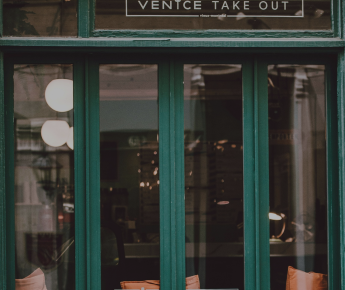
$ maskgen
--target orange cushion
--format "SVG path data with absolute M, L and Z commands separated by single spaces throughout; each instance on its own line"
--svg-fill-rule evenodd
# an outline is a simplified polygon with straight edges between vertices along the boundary
M 142 290 L 143 287 L 145 289 L 143 290 L 152 289 L 159 289 L 160 284 L 160 280 L 147 280 L 143 281 L 125 281 L 121 282 L 121 288 L 124 289 L 138 289 Z M 196 276 L 187 277 L 186 280 L 186 289 L 200 289 L 200 284 L 198 275 L 194 275 Z
M 307 273 L 303 271 L 298 270 L 290 266 L 288 268 L 286 287 L 286 290 L 327 290 L 328 288 L 328 283 L 327 276 L 328 275 L 311 272 Z

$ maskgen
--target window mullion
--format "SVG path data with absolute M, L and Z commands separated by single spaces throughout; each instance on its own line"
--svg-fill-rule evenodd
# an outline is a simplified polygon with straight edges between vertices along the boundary
M 84 97 L 85 91 L 85 83 L 84 81 L 85 65 L 83 58 L 77 60 L 74 67 L 74 99 L 73 97 L 74 105 L 74 150 L 75 166 L 74 170 L 75 174 L 75 260 L 76 264 L 75 271 L 76 271 L 75 280 L 76 285 L 75 289 L 87 289 L 85 279 L 87 271 L 87 256 L 86 247 L 87 243 L 86 236 L 86 194 L 85 196 L 86 188 L 86 173 L 85 166 L 86 162 L 85 139 L 85 101 Z
M 328 64 L 326 68 L 326 121 L 327 127 L 326 131 L 327 169 L 327 201 L 328 207 L 327 211 L 328 215 L 328 274 L 329 272 L 328 286 L 330 290 L 341 289 L 341 253 L 339 252 L 341 239 L 340 235 L 341 231 L 340 222 L 340 210 L 339 206 L 340 202 L 339 189 L 339 179 L 338 170 L 339 172 L 338 145 L 337 137 L 338 131 L 338 117 L 336 113 L 337 109 L 337 100 L 334 96 L 336 95 L 335 91 L 337 84 L 336 70 L 334 65 Z
M 255 150 L 254 139 L 255 139 L 254 130 L 254 70 L 252 61 L 247 61 L 242 64 L 243 94 L 243 158 L 244 166 L 243 183 L 244 227 L 244 247 L 245 271 L 245 289 L 250 290 L 255 289 L 256 266 L 256 259 L 255 252 L 256 240 L 255 217 L 255 162 Z
M 186 284 L 185 279 L 186 275 L 185 264 L 186 259 L 185 250 L 185 188 L 184 179 L 185 175 L 184 158 L 184 85 L 183 64 L 177 61 L 174 64 L 174 99 L 175 113 L 174 117 L 175 121 L 175 165 L 176 179 L 175 183 L 176 213 L 176 254 L 177 264 L 176 273 L 177 289 L 180 290 L 186 289 Z
M 100 214 L 100 144 L 99 132 L 100 128 L 99 123 L 99 66 L 97 62 L 91 59 L 87 59 L 85 65 L 85 82 L 86 116 L 85 120 L 86 128 L 86 165 L 86 217 L 86 252 L 87 256 L 86 265 L 86 289 L 101 289 L 101 238 L 100 229 L 101 225 Z
M 91 33 L 93 29 L 93 26 L 94 25 L 90 24 L 94 22 L 94 12 L 93 14 L 94 8 L 94 4 L 92 0 L 78 0 L 78 14 L 77 12 L 78 17 L 77 22 L 78 20 L 78 36 L 82 38 L 89 38 Z
M 184 130 L 183 125 L 183 77 L 182 64 L 177 64 L 173 61 L 168 62 L 163 62 L 159 64 L 159 121 L 160 183 L 160 234 L 161 240 L 160 244 L 161 278 L 161 289 L 184 289 L 185 269 L 184 265 L 185 261 L 184 238 L 185 234 L 184 217 L 184 155 L 183 134 Z
M 255 59 L 254 62 L 254 141 L 255 153 L 254 157 L 255 169 L 255 213 L 254 217 L 255 221 L 256 249 L 255 248 L 256 262 L 256 290 L 263 290 L 270 289 L 270 255 L 269 232 L 269 221 L 268 217 L 269 209 L 269 158 L 268 147 L 269 143 L 268 132 L 268 92 L 267 81 L 268 75 L 267 68 L 267 64 L 263 61 Z
M 0 278 L 3 282 L 0 285 L 0 289 L 15 289 L 15 233 L 14 194 L 14 122 L 14 81 L 13 77 L 14 73 L 14 59 L 9 57 L 5 63 L 3 63 L 3 53 L 1 56 L 1 82 L 4 82 L 1 87 L 5 89 L 1 93 L 1 122 L 2 126 L 1 135 L 1 175 L 2 181 L 0 191 L 0 210 L 1 214 L 0 219 L 1 226 L 0 233 L 1 272 L 3 272 Z

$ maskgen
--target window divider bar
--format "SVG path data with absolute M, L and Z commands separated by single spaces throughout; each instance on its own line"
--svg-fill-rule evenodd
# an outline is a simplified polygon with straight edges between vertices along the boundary
M 159 93 L 159 135 L 160 201 L 160 275 L 161 279 L 160 290 L 168 290 L 185 289 L 185 252 L 184 197 L 184 133 L 183 120 L 184 116 L 183 105 L 183 67 L 181 63 L 177 63 L 172 60 L 168 62 L 160 62 L 158 71 Z
M 87 271 L 87 255 L 86 246 L 87 248 L 86 237 L 87 228 L 86 221 L 86 169 L 86 161 L 85 159 L 86 155 L 85 146 L 86 142 L 85 137 L 85 87 L 84 71 L 85 72 L 84 58 L 79 58 L 74 64 L 73 70 L 74 74 L 73 78 L 74 84 L 73 91 L 74 89 L 74 118 L 73 122 L 74 130 L 74 152 L 75 166 L 74 170 L 75 180 L 75 285 L 75 289 L 87 289 L 85 279 Z
M 184 179 L 185 175 L 184 156 L 184 75 L 183 64 L 178 61 L 174 61 L 174 101 L 175 113 L 174 117 L 175 121 L 175 156 L 176 184 L 175 196 L 176 200 L 176 254 L 177 264 L 176 273 L 177 289 L 182 290 L 186 289 L 186 284 L 185 280 L 186 276 L 186 268 L 185 266 L 186 262 L 185 245 L 186 241 L 185 236 L 185 186 Z
M 6 289 L 6 280 L 7 268 L 6 261 L 7 263 L 6 246 L 6 184 L 6 177 L 5 179 L 6 166 L 5 155 L 6 157 L 5 139 L 6 141 L 5 130 L 6 126 L 5 125 L 6 120 L 5 115 L 5 109 L 4 74 L 4 63 L 3 54 L 4 53 L 0 52 L 0 290 Z
M 342 23 L 343 15 L 343 9 L 342 5 L 341 0 L 334 0 L 330 2 L 331 8 L 331 13 L 330 17 L 331 17 L 332 30 L 334 31 L 334 35 L 335 37 L 342 38 L 343 32 L 343 21 Z
M 3 259 L 4 268 L 0 270 L 5 272 L 3 288 L 0 289 L 15 290 L 15 224 L 14 177 L 14 146 L 15 142 L 14 131 L 14 89 L 13 84 L 14 66 L 13 59 L 9 58 L 6 62 L 1 61 L 0 74 L 4 77 L 0 77 L 5 83 L 0 87 L 5 88 L 2 95 L 3 96 L 4 118 L 3 127 L 4 125 L 3 137 L 1 142 L 4 142 L 1 147 L 4 150 L 2 155 L 1 166 L 4 172 L 1 176 L 4 180 L 1 182 L 3 191 L 1 195 L 4 208 L 2 218 L 5 218 L 5 226 L 1 230 L 1 234 L 4 238 L 0 237 L 2 243 L 5 243 L 5 251 Z M 4 168 L 2 166 L 4 161 Z
M 87 281 L 87 289 L 92 290 L 101 288 L 101 239 L 100 200 L 100 152 L 99 121 L 99 64 L 91 59 L 87 58 L 85 64 L 85 81 L 86 117 L 85 121 L 86 125 L 86 196 L 86 217 L 87 229 L 86 233 L 87 267 L 87 273 L 86 277 Z
M 243 179 L 243 206 L 244 214 L 243 218 L 244 244 L 244 265 L 245 287 L 246 290 L 251 290 L 255 289 L 256 273 L 256 265 L 255 246 L 256 248 L 255 225 L 255 165 L 254 128 L 254 77 L 253 62 L 249 60 L 242 64 L 242 77 L 243 99 Z
M 78 20 L 77 18 L 78 28 L 78 37 L 83 38 L 89 38 L 93 27 L 91 23 L 93 23 L 94 15 L 93 10 L 94 12 L 94 9 L 95 1 L 91 0 L 78 0 L 77 14 Z
M 338 142 L 339 146 L 337 152 L 337 156 L 339 164 L 338 166 L 339 182 L 339 200 L 340 214 L 338 217 L 340 220 L 340 266 L 341 284 L 339 289 L 345 289 L 345 255 L 344 251 L 345 245 L 345 233 L 344 229 L 345 225 L 344 223 L 345 213 L 345 198 L 344 194 L 345 190 L 345 148 L 344 144 L 345 140 L 345 101 L 344 97 L 345 93 L 345 73 L 344 69 L 345 63 L 345 54 L 344 50 L 338 55 L 337 78 L 337 101 L 338 115 L 337 113 L 338 121 Z
M 255 171 L 255 222 L 256 244 L 256 290 L 265 290 L 270 289 L 270 255 L 269 232 L 269 220 L 268 216 L 269 210 L 269 152 L 268 148 L 269 144 L 268 131 L 268 90 L 267 81 L 268 75 L 266 62 L 256 59 L 254 61 L 254 121 Z
M 333 97 L 337 94 L 335 92 L 337 79 L 336 76 L 336 69 L 333 63 L 326 65 L 326 84 L 325 88 L 326 98 L 326 122 L 327 126 L 326 133 L 327 167 L 327 200 L 328 207 L 327 211 L 328 217 L 327 216 L 328 224 L 328 257 L 329 289 L 332 290 L 341 289 L 340 284 L 340 253 L 339 255 L 340 247 L 340 223 L 339 216 L 340 218 L 339 201 L 339 178 L 337 173 L 339 166 L 337 153 L 338 155 L 337 129 L 338 125 L 337 114 L 334 113 L 337 111 L 337 99 Z
M 171 103 L 170 86 L 170 74 L 171 74 L 169 62 L 161 62 L 158 67 L 158 71 L 159 119 L 159 172 L 160 187 L 159 191 L 160 215 L 160 290 L 176 290 L 171 283 L 176 280 L 172 273 L 174 273 L 173 258 L 173 252 L 171 250 L 173 239 L 171 228 L 172 211 L 171 196 L 174 184 L 174 180 L 171 179 L 171 175 L 172 167 L 170 155 L 174 148 L 171 148 L 171 133 L 173 130 L 171 121 L 172 115 Z

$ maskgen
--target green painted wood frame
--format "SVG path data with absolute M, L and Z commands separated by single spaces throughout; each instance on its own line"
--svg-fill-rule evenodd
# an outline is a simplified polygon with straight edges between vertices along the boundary
M 95 29 L 95 4 L 97 0 L 79 0 L 78 14 L 81 19 L 88 19 L 88 21 L 79 21 L 79 32 L 78 36 L 87 38 L 90 37 L 133 37 L 156 38 L 223 38 L 253 38 L 257 37 L 264 38 L 312 38 L 322 37 L 325 38 L 342 38 L 342 27 L 343 23 L 342 2 L 341 0 L 335 0 L 331 1 L 331 30 L 322 30 L 318 31 L 306 30 L 256 30 L 219 30 L 213 29 L 196 31 L 198 30 L 115 30 Z
M 77 13 L 78 17 L 77 21 L 78 25 L 78 37 L 83 38 L 95 37 L 132 38 L 188 38 L 229 38 L 336 38 L 343 39 L 344 21 L 344 6 L 342 0 L 331 0 L 331 30 L 255 30 L 217 30 L 215 29 L 195 31 L 197 30 L 105 30 L 95 30 L 95 4 L 96 0 L 78 0 L 78 4 Z M 3 1 L 0 0 L 0 20 L 3 18 Z M 3 23 L 0 21 L 0 37 L 3 37 Z
M 59 57 L 55 56 L 33 55 L 34 58 L 29 58 L 22 56 L 8 57 L 3 63 L 5 68 L 2 72 L 4 75 L 2 88 L 5 88 L 1 98 L 2 105 L 1 108 L 2 115 L 1 125 L 4 129 L 1 139 L 5 144 L 1 148 L 1 167 L 4 174 L 1 174 L 1 190 L 0 195 L 2 199 L 0 204 L 3 208 L 0 220 L 4 223 L 0 230 L 0 241 L 3 252 L 0 259 L 1 267 L 1 289 L 14 289 L 15 269 L 15 259 L 14 218 L 14 123 L 13 100 L 13 82 L 14 64 L 49 64 L 64 63 L 73 64 L 74 92 L 74 108 L 75 148 L 75 221 L 78 226 L 75 230 L 76 258 L 76 283 L 80 289 L 86 289 L 86 279 L 89 267 L 92 262 L 91 248 L 93 247 L 89 232 L 94 229 L 87 218 L 92 210 L 92 206 L 97 202 L 86 188 L 86 178 L 92 169 L 87 165 L 86 151 L 87 137 L 86 130 L 90 129 L 85 125 L 86 121 L 86 103 L 84 86 L 85 82 L 84 76 L 85 64 L 84 59 L 77 55 L 63 56 Z
M 160 196 L 160 237 L 161 289 L 180 290 L 184 289 L 185 269 L 184 176 L 184 128 L 183 63 L 216 63 L 243 64 L 243 104 L 244 160 L 245 165 L 244 180 L 244 194 L 245 206 L 244 210 L 245 246 L 245 289 L 269 289 L 269 264 L 268 201 L 268 109 L 266 79 L 267 81 L 267 67 L 253 58 L 220 56 L 200 62 L 201 57 L 178 55 L 173 57 L 163 56 L 135 57 L 123 54 L 119 57 L 115 57 L 110 54 L 99 57 L 93 57 L 89 60 L 93 68 L 93 72 L 98 72 L 99 64 L 122 63 L 158 63 L 159 115 Z M 92 95 L 96 101 L 98 96 L 99 78 L 94 74 L 92 85 L 95 89 Z M 94 144 L 99 143 L 99 130 L 91 139 Z M 99 118 L 99 108 L 95 100 L 93 113 Z M 93 195 L 99 195 L 99 185 L 92 189 Z M 100 268 L 100 259 L 92 265 L 98 269 Z M 99 159 L 91 167 L 99 169 Z M 99 253 L 100 248 L 94 248 L 94 253 Z M 259 237 L 255 232 L 261 232 Z
M 183 54 L 171 56 L 167 52 L 156 55 L 146 54 L 133 57 L 133 54 L 122 54 L 117 57 L 112 54 L 99 56 L 86 54 L 70 55 L 6 55 L 1 70 L 3 83 L 0 101 L 1 132 L 0 145 L 1 154 L 0 165 L 0 268 L 0 290 L 9 290 L 14 289 L 14 159 L 13 94 L 13 63 L 72 63 L 74 67 L 75 152 L 76 218 L 76 289 L 99 289 L 101 281 L 100 262 L 100 213 L 99 154 L 94 152 L 99 152 L 99 83 L 98 68 L 100 63 L 158 63 L 159 105 L 160 179 L 161 183 L 160 195 L 161 245 L 161 290 L 184 290 L 185 263 L 184 196 L 184 170 L 183 79 L 183 63 L 242 63 L 243 83 L 244 198 L 245 290 L 265 290 L 270 288 L 268 224 L 268 124 L 267 65 L 276 63 L 323 64 L 327 67 L 327 148 L 329 247 L 330 290 L 342 289 L 345 285 L 344 276 L 344 248 L 345 233 L 343 229 L 345 209 L 344 190 L 345 164 L 344 159 L 345 119 L 344 88 L 345 76 L 344 67 L 338 65 L 344 61 L 343 53 L 338 54 L 338 63 L 337 67 L 336 54 L 319 56 L 292 55 L 287 59 L 278 54 L 250 54 L 246 55 L 220 54 L 206 59 L 204 53 Z
M 344 159 L 337 153 L 344 147 L 340 136 L 341 131 L 340 127 L 343 122 L 340 112 L 344 96 L 336 92 L 343 74 L 338 72 L 337 78 L 337 61 L 334 55 L 323 59 L 321 58 L 297 56 L 293 59 L 289 58 L 282 62 L 281 58 L 275 55 L 262 58 L 268 64 L 315 64 L 324 65 L 326 70 L 325 80 L 326 106 L 326 117 L 327 127 L 326 131 L 327 163 L 327 174 L 328 230 L 328 262 L 329 284 L 329 289 L 343 289 L 344 281 L 344 251 L 343 240 L 341 236 L 343 233 L 343 218 L 342 213 L 343 209 L 339 202 L 343 199 L 343 191 L 340 189 L 343 183 L 340 170 Z

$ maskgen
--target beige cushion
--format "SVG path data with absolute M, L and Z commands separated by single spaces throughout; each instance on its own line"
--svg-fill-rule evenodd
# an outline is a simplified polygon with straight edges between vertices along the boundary
M 22 279 L 15 279 L 15 290 L 47 290 L 45 283 L 45 277 L 43 271 L 39 268 L 32 273 L 28 276 Z
M 125 281 L 121 282 L 121 288 L 124 289 L 140 289 L 144 288 L 144 290 L 153 289 L 159 289 L 160 285 L 160 281 L 158 280 L 146 280 L 144 281 Z M 194 275 L 196 276 L 187 277 L 186 280 L 186 289 L 200 289 L 199 275 Z

